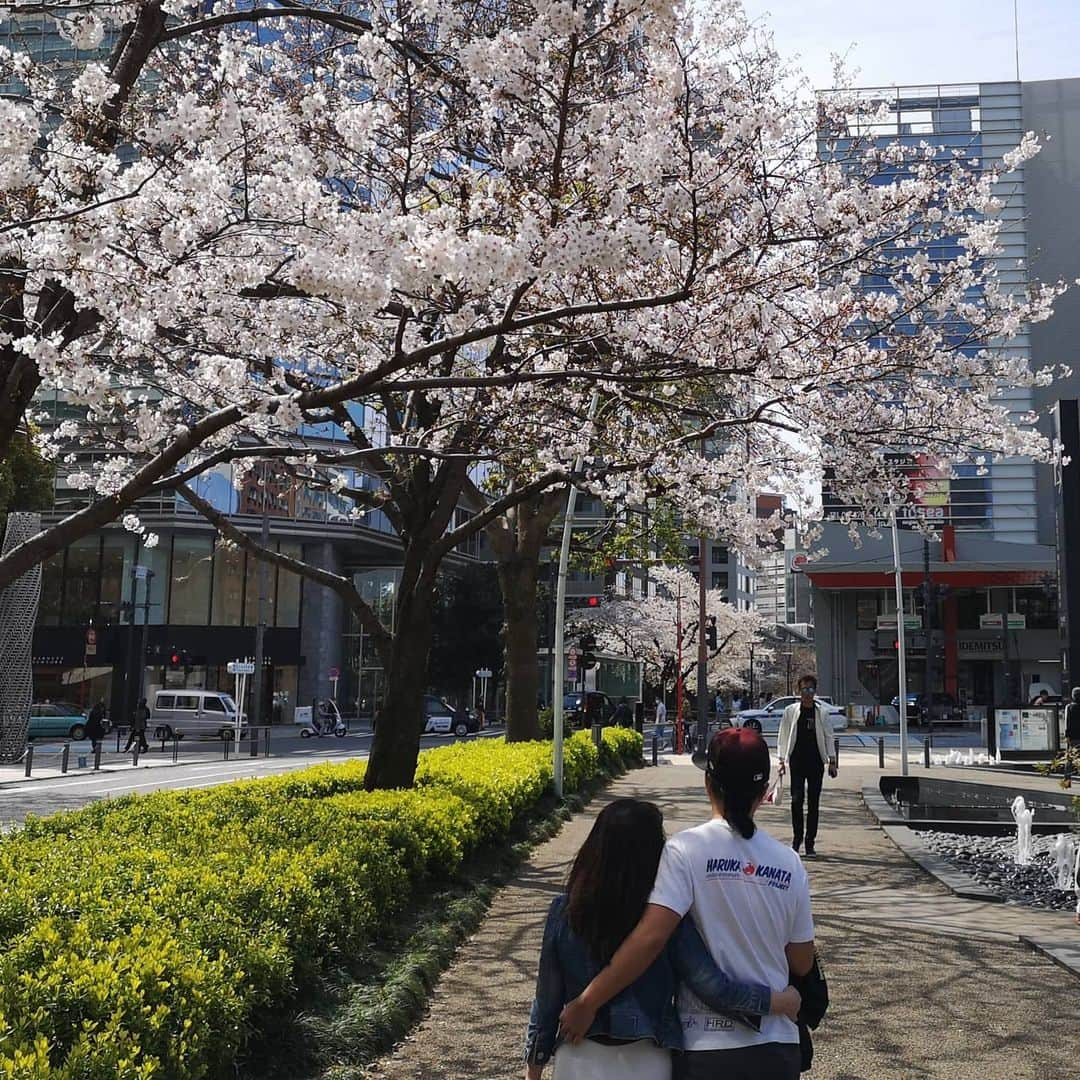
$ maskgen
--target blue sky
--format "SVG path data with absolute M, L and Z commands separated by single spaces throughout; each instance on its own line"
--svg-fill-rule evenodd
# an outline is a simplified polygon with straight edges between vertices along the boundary
M 800 65 L 817 89 L 831 85 L 831 53 L 847 54 L 849 67 L 860 69 L 855 85 L 876 86 L 992 81 L 1015 78 L 1013 0 L 801 0 L 743 0 L 749 16 L 765 18 L 774 33 L 780 52 L 788 58 L 800 54 Z M 1023 80 L 1080 77 L 1080 0 L 1020 0 L 1020 73 Z

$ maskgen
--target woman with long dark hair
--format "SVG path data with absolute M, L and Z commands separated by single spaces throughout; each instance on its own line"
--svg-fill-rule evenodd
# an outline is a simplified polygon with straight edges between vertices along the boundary
M 734 978 L 775 988 L 786 986 L 791 975 L 805 976 L 813 966 L 814 944 L 808 878 L 797 853 L 756 827 L 753 818 L 766 793 L 770 767 L 769 748 L 756 732 L 743 728 L 720 731 L 709 744 L 704 783 L 713 814 L 708 822 L 675 835 L 665 846 L 655 884 L 641 920 L 598 975 L 559 1017 L 565 1038 L 572 1043 L 583 1036 L 605 1004 L 648 969 L 689 914 L 718 964 Z M 798 1028 L 788 1015 L 768 1015 L 756 1031 L 717 1017 L 711 1001 L 683 989 L 679 991 L 678 1006 L 685 1028 L 685 1052 L 679 1056 L 675 1075 L 681 1080 L 798 1080 L 801 1062 Z
M 791 987 L 774 993 L 762 983 L 732 981 L 716 966 L 690 919 L 672 928 L 667 941 L 588 1023 L 578 1045 L 559 1044 L 559 1012 L 607 965 L 641 918 L 652 892 L 665 841 L 661 813 L 653 804 L 631 799 L 620 799 L 607 806 L 598 816 L 569 873 L 566 893 L 553 900 L 547 919 L 526 1045 L 527 1080 L 537 1080 L 554 1054 L 556 1080 L 671 1080 L 671 1050 L 683 1046 L 682 1027 L 673 1001 L 677 983 L 685 983 L 695 996 L 731 1024 L 760 1025 L 760 1018 L 773 1010 L 796 1014 L 799 996 Z

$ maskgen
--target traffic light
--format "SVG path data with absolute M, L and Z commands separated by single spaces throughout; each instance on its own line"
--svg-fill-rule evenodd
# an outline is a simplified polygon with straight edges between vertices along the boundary
M 580 639 L 580 646 L 581 654 L 579 665 L 582 670 L 589 670 L 595 667 L 597 663 L 597 659 L 595 655 L 596 645 L 596 638 L 594 634 L 590 633 L 584 633 Z
M 602 599 L 598 596 L 593 595 L 588 597 L 586 601 L 586 606 L 593 608 L 599 607 Z
M 715 616 L 709 616 L 706 626 L 706 639 L 707 647 L 712 650 L 717 650 L 717 628 Z
M 171 647 L 168 656 L 168 666 L 174 668 L 180 667 L 183 660 L 182 651 L 175 647 Z

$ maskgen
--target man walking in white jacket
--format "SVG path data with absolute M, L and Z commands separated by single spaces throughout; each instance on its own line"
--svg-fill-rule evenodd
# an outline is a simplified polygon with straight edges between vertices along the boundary
M 831 778 L 837 775 L 836 758 L 830 751 L 831 733 L 828 711 L 824 703 L 816 699 L 817 681 L 813 675 L 805 675 L 798 681 L 799 700 L 785 708 L 780 724 L 777 746 L 780 769 L 788 772 L 789 778 L 793 833 L 792 847 L 798 851 L 805 837 L 805 857 L 814 859 L 819 816 L 819 804 L 826 762 Z M 804 834 L 804 797 L 806 817 Z

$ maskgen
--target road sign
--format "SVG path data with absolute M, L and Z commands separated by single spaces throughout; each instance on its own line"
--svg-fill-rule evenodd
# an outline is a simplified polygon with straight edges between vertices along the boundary
M 96 656 L 97 648 L 97 636 L 96 631 L 93 627 L 86 629 L 85 638 L 85 648 L 84 655 L 87 657 Z
M 340 678 L 340 671 L 338 667 L 333 667 L 329 669 L 328 675 L 331 680 L 336 680 Z
M 233 675 L 247 675 L 254 674 L 255 669 L 255 665 L 253 661 L 232 661 L 227 663 L 227 673 Z
M 480 668 L 475 673 L 475 677 L 483 679 L 488 679 L 492 677 L 493 673 L 491 669 L 487 668 Z
M 804 572 L 808 564 L 808 556 L 804 553 L 796 552 L 791 555 L 790 562 L 790 568 L 793 573 L 800 573 Z
M 132 567 L 132 572 L 135 578 L 139 580 L 143 580 L 152 575 L 152 570 L 147 566 L 141 564 L 137 564 Z
M 572 653 L 567 655 L 566 660 L 566 676 L 568 681 L 576 681 L 578 674 L 578 658 L 576 654 Z

